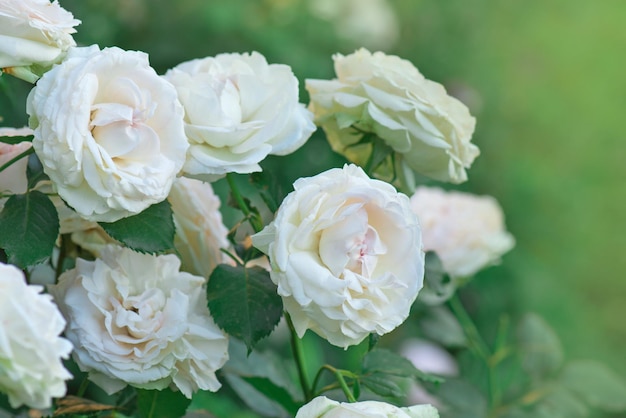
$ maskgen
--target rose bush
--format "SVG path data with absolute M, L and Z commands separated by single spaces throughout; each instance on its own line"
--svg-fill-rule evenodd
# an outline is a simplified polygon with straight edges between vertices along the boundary
M 46 173 L 54 184 L 60 196 L 84 218 L 94 221 L 110 222 L 141 212 L 149 206 L 166 199 L 173 181 L 184 163 L 188 145 L 184 136 L 183 111 L 174 88 L 159 76 L 149 65 L 147 54 L 113 48 L 100 49 L 96 46 L 71 49 L 64 61 L 43 76 L 28 97 L 27 108 L 34 133 L 33 145 Z
M 321 396 L 314 399 L 310 402 L 299 409 L 296 418 L 337 418 L 352 417 L 356 418 L 360 417 L 365 418 L 369 417 L 376 418 L 438 418 L 439 415 L 436 409 L 430 405 L 418 405 L 407 407 L 398 407 L 387 403 L 376 401 L 367 401 L 352 403 L 341 403 Z
M 77 31 L 73 28 L 81 22 L 75 19 L 71 13 L 61 7 L 56 0 L 52 3 L 48 0 L 3 0 L 0 4 L 0 68 L 27 66 L 34 64 L 48 66 L 59 61 L 69 48 L 76 45 L 72 35 Z
M 50 408 L 52 398 L 64 396 L 66 392 L 65 380 L 71 379 L 71 375 L 64 367 L 61 359 L 68 358 L 73 346 L 69 341 L 60 337 L 65 325 L 65 321 L 49 295 L 41 295 L 42 286 L 27 285 L 23 273 L 14 266 L 0 263 L 0 391 L 7 394 L 12 407 L 16 408 L 24 404 L 34 408 Z
M 440 258 L 445 271 L 453 278 L 469 277 L 488 265 L 498 262 L 501 256 L 513 248 L 515 241 L 512 235 L 506 231 L 503 213 L 496 200 L 489 196 L 478 196 L 467 193 L 452 191 L 447 192 L 439 188 L 419 187 L 411 198 L 411 207 L 418 216 L 422 228 L 424 247 L 425 251 L 434 251 Z
M 390 332 L 405 320 L 423 282 L 424 256 L 421 247 L 421 235 L 417 219 L 410 209 L 408 198 L 386 183 L 368 178 L 361 168 L 347 164 L 343 169 L 332 169 L 312 177 L 298 179 L 293 186 L 295 190 L 286 197 L 279 209 L 273 222 L 260 233 L 252 237 L 254 245 L 269 256 L 272 268 L 271 279 L 278 287 L 278 291 L 300 337 L 310 328 L 332 344 L 342 347 L 358 344 L 371 333 L 384 334 Z
M 89 372 L 89 378 L 111 394 L 123 388 L 128 384 L 145 389 L 162 389 L 170 385 L 176 386 L 188 399 L 198 389 L 215 391 L 221 386 L 214 373 L 227 361 L 227 337 L 214 323 L 208 312 L 203 278 L 179 271 L 180 261 L 175 255 L 155 256 L 137 253 L 127 248 L 110 245 L 103 250 L 95 261 L 77 260 L 75 268 L 62 274 L 57 285 L 49 287 L 68 322 L 66 337 L 76 345 L 73 358 L 82 370 Z
M 262 170 L 258 164 L 269 154 L 286 155 L 303 145 L 315 129 L 310 112 L 298 100 L 298 81 L 288 65 L 269 64 L 261 54 L 254 52 L 250 54 L 224 54 L 185 62 L 167 72 L 165 78 L 175 86 L 185 110 L 185 129 L 190 145 L 187 161 L 184 168 L 186 175 L 207 180 L 213 180 L 229 172 L 248 173 Z
M 408 61 L 378 52 L 372 54 L 363 48 L 347 56 L 339 54 L 333 56 L 337 80 L 306 80 L 306 87 L 311 97 L 310 109 L 314 112 L 316 121 L 324 130 L 333 149 L 359 165 L 365 167 L 372 153 L 372 142 L 360 142 L 372 134 L 381 139 L 394 152 L 393 160 L 387 159 L 375 168 L 375 173 L 385 180 L 393 180 L 397 174 L 409 188 L 415 189 L 412 171 L 440 180 L 458 183 L 467 180 L 466 170 L 479 153 L 478 148 L 470 142 L 474 129 L 475 121 L 464 104 L 447 94 L 444 88 L 438 83 L 428 80 Z
M 176 228 L 175 245 L 182 262 L 182 269 L 193 274 L 208 278 L 215 267 L 219 264 L 231 259 L 219 249 L 231 246 L 227 238 L 228 230 L 223 224 L 221 214 L 219 210 L 220 200 L 214 193 L 210 184 L 198 180 L 181 177 L 175 181 L 168 198 L 172 207 L 174 220 Z

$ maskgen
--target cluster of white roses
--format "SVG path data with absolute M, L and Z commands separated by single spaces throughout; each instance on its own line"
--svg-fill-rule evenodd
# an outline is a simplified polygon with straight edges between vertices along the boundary
M 65 323 L 48 296 L 39 295 L 12 266 L 0 266 L 0 390 L 9 394 L 12 405 L 49 406 L 52 398 L 64 395 L 63 380 L 71 378 L 60 362 L 74 345 L 73 358 L 92 380 L 111 394 L 129 385 L 149 389 L 176 387 L 188 398 L 198 389 L 215 391 L 221 386 L 214 374 L 227 361 L 227 336 L 214 323 L 207 308 L 204 285 L 212 270 L 226 259 L 220 249 L 229 246 L 219 210 L 220 203 L 208 183 L 228 173 L 249 173 L 261 170 L 259 163 L 269 154 L 286 155 L 301 147 L 315 130 L 314 121 L 324 129 L 333 148 L 360 166 L 367 166 L 376 141 L 381 141 L 392 151 L 388 158 L 371 167 L 371 173 L 384 180 L 400 178 L 405 188 L 414 184 L 414 171 L 441 180 L 460 182 L 479 150 L 470 141 L 475 122 L 464 105 L 447 94 L 441 85 L 425 79 L 412 64 L 393 56 L 360 50 L 348 56 L 335 55 L 336 80 L 306 80 L 311 102 L 308 109 L 298 101 L 298 80 L 287 65 L 269 64 L 261 54 L 224 54 L 183 63 L 160 76 L 150 67 L 147 54 L 115 48 L 76 47 L 71 35 L 79 22 L 55 2 L 44 0 L 9 0 L 0 3 L 0 66 L 4 72 L 35 80 L 43 72 L 27 101 L 34 150 L 60 199 L 56 202 L 63 230 L 97 257 L 94 261 L 78 259 L 75 267 L 63 273 L 49 290 L 67 321 L 66 340 L 59 337 Z M 450 275 L 471 275 L 512 247 L 512 238 L 505 234 L 499 209 L 468 209 L 472 202 L 443 203 L 442 191 L 433 199 L 419 191 L 411 200 L 385 181 L 371 179 L 360 167 L 352 164 L 297 181 L 291 194 L 282 203 L 273 222 L 252 238 L 254 245 L 270 257 L 271 277 L 300 337 L 310 329 L 340 348 L 357 344 L 370 334 L 386 334 L 403 323 L 424 282 L 424 249 L 437 251 Z M 166 199 L 171 203 L 176 227 L 176 255 L 149 255 L 136 253 L 107 238 L 96 222 L 113 222 L 138 213 Z M 382 403 L 340 404 L 320 397 L 300 410 L 298 417 L 343 416 L 375 411 L 385 416 L 436 417 L 438 412 L 428 406 L 399 409 Z M 25 159 L 0 172 L 1 193 L 26 192 Z M 0 167 L 28 149 L 29 143 L 0 144 Z M 457 225 L 443 214 L 456 216 L 448 206 L 468 214 Z M 36 328 L 53 319 L 54 327 Z M 96 240 L 84 231 L 96 231 Z

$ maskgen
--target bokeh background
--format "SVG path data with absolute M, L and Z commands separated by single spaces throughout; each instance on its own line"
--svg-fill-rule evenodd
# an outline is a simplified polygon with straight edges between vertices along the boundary
M 185 60 L 228 52 L 260 51 L 272 62 L 289 64 L 299 78 L 332 78 L 332 53 L 349 53 L 362 46 L 395 54 L 412 61 L 426 77 L 440 82 L 467 104 L 479 122 L 473 140 L 482 151 L 469 172 L 469 181 L 457 189 L 495 196 L 504 208 L 508 228 L 517 238 L 517 247 L 503 259 L 503 264 L 481 272 L 465 291 L 465 300 L 487 336 L 503 311 L 515 316 L 530 310 L 543 316 L 562 339 L 567 359 L 590 358 L 601 360 L 626 377 L 626 150 L 624 116 L 626 109 L 626 3 L 621 0 L 557 0 L 547 1 L 523 0 L 189 0 L 61 0 L 61 4 L 83 22 L 75 37 L 79 43 L 144 50 L 159 73 Z M 320 136 L 315 138 L 298 155 L 301 161 L 284 167 L 285 180 L 315 173 L 336 163 Z M 19 100 L 12 104 L 4 96 L 0 102 L 0 114 L 8 121 L 26 122 Z M 19 96 L 27 93 L 26 85 L 11 82 L 7 88 Z

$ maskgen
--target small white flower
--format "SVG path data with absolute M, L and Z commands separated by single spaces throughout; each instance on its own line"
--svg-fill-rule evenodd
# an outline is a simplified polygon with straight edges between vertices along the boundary
M 188 145 L 184 134 L 183 111 L 174 88 L 159 76 L 149 65 L 147 54 L 113 48 L 100 49 L 96 46 L 71 49 L 63 62 L 44 74 L 28 97 L 27 109 L 34 132 L 33 145 L 46 173 L 54 184 L 60 196 L 85 219 L 100 222 L 111 222 L 140 212 L 153 204 L 166 199 L 173 181 L 184 163 Z
M 513 248 L 515 241 L 512 235 L 506 231 L 502 210 L 496 200 L 489 196 L 478 196 L 467 193 L 451 191 L 447 192 L 438 188 L 419 187 L 411 198 L 411 206 L 419 218 L 423 233 L 424 251 L 435 251 L 441 260 L 445 271 L 453 278 L 470 277 L 488 265 L 499 262 L 501 256 Z
M 229 172 L 248 173 L 262 170 L 258 163 L 269 154 L 284 155 L 291 153 L 303 145 L 315 129 L 311 114 L 298 100 L 298 81 L 289 66 L 281 64 L 269 64 L 261 54 L 254 52 L 250 54 L 230 53 L 185 62 L 167 72 L 164 77 L 175 86 L 185 110 L 185 131 L 190 144 L 187 161 L 183 170 L 187 176 L 211 181 Z
M 376 401 L 366 401 L 351 403 L 339 402 L 320 396 L 311 401 L 298 410 L 295 418 L 360 418 L 435 418 L 439 418 L 438 411 L 430 405 L 418 405 L 407 407 L 398 407 L 384 402 Z
M 183 270 L 193 274 L 208 278 L 215 267 L 219 264 L 226 262 L 231 259 L 219 249 L 228 249 L 230 244 L 227 238 L 228 230 L 223 224 L 221 214 L 219 210 L 220 200 L 214 193 L 210 184 L 198 180 L 181 177 L 175 181 L 168 198 L 173 210 L 173 216 L 176 228 L 175 243 L 176 250 L 181 258 Z
M 51 399 L 64 396 L 66 392 L 65 381 L 73 376 L 64 368 L 61 358 L 67 359 L 72 348 L 71 342 L 59 337 L 65 325 L 64 319 L 49 295 L 40 294 L 43 288 L 39 286 L 26 284 L 23 273 L 13 266 L 0 263 L 0 391 L 7 394 L 12 407 L 16 408 L 24 404 L 34 408 L 47 408 L 51 406 Z
M 300 178 L 294 185 L 295 190 L 286 197 L 277 212 L 275 220 L 262 231 L 252 237 L 254 245 L 269 256 L 272 268 L 271 277 L 283 299 L 285 309 L 290 315 L 300 338 L 308 328 L 327 339 L 330 343 L 344 348 L 359 343 L 371 333 L 384 334 L 393 330 L 407 318 L 411 306 L 422 286 L 424 269 L 424 255 L 421 248 L 421 235 L 417 219 L 411 210 L 408 198 L 383 181 L 370 179 L 358 166 L 347 165 L 342 169 L 332 169 L 310 178 Z
M 398 176 L 407 187 L 414 189 L 413 171 L 440 180 L 458 183 L 467 180 L 465 169 L 469 167 L 479 152 L 478 148 L 470 142 L 474 129 L 475 121 L 464 104 L 448 95 L 442 85 L 426 79 L 409 61 L 379 52 L 371 53 L 363 48 L 347 56 L 339 54 L 333 56 L 337 78 L 332 80 L 306 80 L 306 87 L 311 97 L 310 109 L 314 112 L 317 123 L 322 126 L 333 149 L 357 164 L 365 167 L 372 151 L 372 144 L 358 144 L 365 134 L 374 134 L 393 150 L 395 161 L 387 160 L 377 167 L 375 173 L 388 181 Z
M 67 49 L 76 45 L 71 35 L 77 31 L 73 28 L 81 22 L 73 18 L 72 14 L 60 6 L 56 0 L 52 3 L 48 0 L 2 0 L 0 4 L 0 68 L 27 66 L 34 64 L 48 66 L 59 61 Z
M 198 389 L 215 391 L 221 387 L 214 373 L 227 361 L 227 337 L 214 323 L 208 311 L 203 278 L 179 271 L 180 261 L 175 255 L 155 256 L 137 253 L 127 248 L 110 245 L 100 252 L 100 257 L 94 261 L 77 260 L 75 268 L 62 274 L 57 285 L 50 289 L 68 321 L 66 336 L 76 347 L 73 357 L 82 370 L 89 372 L 89 378 L 109 393 L 114 393 L 129 384 L 136 387 L 150 389 L 162 389 L 171 385 L 176 387 L 188 398 Z

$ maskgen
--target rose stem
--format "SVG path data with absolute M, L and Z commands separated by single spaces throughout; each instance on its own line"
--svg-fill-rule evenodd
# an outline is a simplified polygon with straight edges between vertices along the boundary
M 304 353 L 301 339 L 298 336 L 292 321 L 289 315 L 285 312 L 285 316 L 291 335 L 291 343 L 292 349 L 296 363 L 300 382 L 303 392 L 305 398 L 305 402 L 309 402 L 312 398 L 312 392 L 308 384 L 309 381 L 304 363 Z

